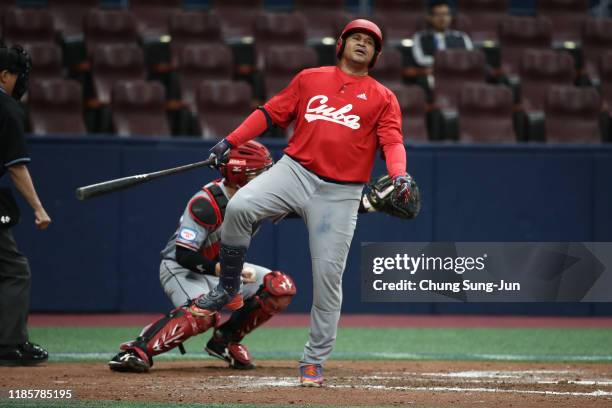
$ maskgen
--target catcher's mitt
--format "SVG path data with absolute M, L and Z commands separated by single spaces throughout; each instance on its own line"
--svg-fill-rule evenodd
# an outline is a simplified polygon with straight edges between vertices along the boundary
M 410 187 L 410 195 L 408 201 L 405 202 L 398 197 L 398 190 L 394 187 L 393 180 L 387 175 L 383 175 L 376 180 L 367 184 L 365 193 L 362 200 L 363 207 L 370 211 L 376 211 L 385 213 L 399 218 L 408 219 L 412 219 L 416 217 L 420 210 L 420 196 L 419 189 L 415 181 L 409 176 L 411 180 Z

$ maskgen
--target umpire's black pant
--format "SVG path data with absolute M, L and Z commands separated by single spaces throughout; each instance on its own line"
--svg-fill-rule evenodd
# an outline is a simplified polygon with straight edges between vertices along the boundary
M 23 343 L 28 340 L 27 327 L 27 320 L 30 296 L 30 270 L 27 258 L 19 251 L 10 229 L 0 227 L 0 346 L 10 346 Z

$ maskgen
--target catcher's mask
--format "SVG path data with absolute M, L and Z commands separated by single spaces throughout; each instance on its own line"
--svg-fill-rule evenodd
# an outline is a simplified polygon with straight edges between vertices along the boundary
M 369 68 L 372 68 L 375 64 L 382 49 L 383 37 L 381 30 L 375 23 L 365 19 L 358 19 L 350 22 L 345 26 L 336 43 L 336 54 L 338 59 L 341 59 L 346 43 L 346 38 L 351 34 L 355 32 L 365 32 L 373 37 L 375 44 L 375 52 L 369 64 Z
M 221 174 L 225 180 L 226 184 L 240 188 L 245 185 L 260 174 L 270 168 L 273 164 L 273 160 L 269 151 L 263 144 L 255 141 L 249 141 L 239 146 L 230 150 L 228 162 L 220 168 Z
M 4 70 L 8 70 L 10 73 L 18 75 L 16 82 L 11 95 L 14 99 L 19 100 L 28 91 L 29 74 L 32 67 L 32 61 L 30 56 L 27 51 L 23 49 L 20 45 L 14 45 L 9 48 L 2 44 L 0 44 L 0 71 Z

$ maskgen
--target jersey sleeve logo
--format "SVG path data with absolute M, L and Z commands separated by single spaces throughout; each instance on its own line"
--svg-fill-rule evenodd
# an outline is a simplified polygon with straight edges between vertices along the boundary
M 345 126 L 355 130 L 361 128 L 359 123 L 360 117 L 357 115 L 344 115 L 351 111 L 353 107 L 353 104 L 348 104 L 338 109 L 332 106 L 325 105 L 329 98 L 324 95 L 315 95 L 308 101 L 306 112 L 304 116 L 309 123 L 318 120 L 325 120 Z
M 189 242 L 195 242 L 197 238 L 197 233 L 195 230 L 188 228 L 182 228 L 179 233 L 179 235 L 180 239 Z

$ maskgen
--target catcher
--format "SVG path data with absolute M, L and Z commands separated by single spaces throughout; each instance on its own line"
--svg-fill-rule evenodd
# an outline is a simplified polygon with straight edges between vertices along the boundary
M 191 198 L 184 211 L 178 227 L 161 254 L 160 280 L 165 292 L 169 296 L 175 307 L 172 311 L 144 328 L 137 339 L 120 345 L 121 351 L 108 362 L 112 371 L 144 373 L 149 371 L 153 364 L 153 357 L 177 347 L 184 354 L 183 343 L 189 338 L 214 328 L 213 334 L 204 348 L 210 355 L 226 361 L 233 369 L 250 369 L 254 367 L 248 348 L 240 342 L 246 335 L 286 308 L 296 293 L 296 287 L 291 277 L 281 271 L 272 271 L 262 266 L 246 263 L 242 271 L 242 282 L 241 292 L 245 306 L 233 312 L 227 321 L 220 325 L 219 313 L 197 308 L 196 299 L 207 293 L 218 284 L 220 267 L 218 261 L 219 241 L 226 205 L 237 190 L 272 166 L 273 162 L 268 149 L 258 142 L 250 141 L 230 151 L 228 163 L 219 169 L 223 178 L 207 184 Z M 414 218 L 419 210 L 419 200 L 418 189 L 414 183 L 410 202 L 402 205 L 392 181 L 387 175 L 368 185 L 363 196 L 359 212 L 380 211 L 403 218 Z M 297 214 L 287 214 L 290 219 Z

